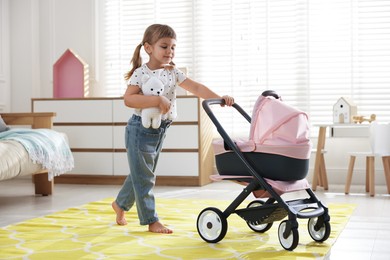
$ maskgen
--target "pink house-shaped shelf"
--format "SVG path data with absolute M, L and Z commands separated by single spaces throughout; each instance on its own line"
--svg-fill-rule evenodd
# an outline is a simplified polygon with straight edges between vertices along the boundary
M 64 53 L 56 62 L 53 67 L 53 94 L 54 98 L 75 98 L 84 97 L 88 96 L 89 92 L 89 68 L 88 64 L 84 62 L 81 58 L 70 49 L 67 49 Z

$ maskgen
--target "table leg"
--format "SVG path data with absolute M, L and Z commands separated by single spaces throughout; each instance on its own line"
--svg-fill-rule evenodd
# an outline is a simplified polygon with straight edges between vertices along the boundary
M 326 131 L 326 126 L 320 126 L 319 129 L 318 139 L 316 151 L 315 162 L 314 167 L 314 171 L 312 183 L 312 190 L 315 191 L 318 185 L 324 185 L 321 180 L 320 171 L 321 173 L 321 168 L 324 169 L 325 165 L 320 165 L 324 163 L 324 160 L 322 160 L 321 156 L 323 156 L 323 150 L 325 145 Z
M 369 193 L 371 197 L 375 196 L 375 156 L 370 156 L 368 161 L 369 163 Z
M 388 192 L 390 195 L 390 156 L 383 156 L 382 158 L 384 171 L 387 187 Z

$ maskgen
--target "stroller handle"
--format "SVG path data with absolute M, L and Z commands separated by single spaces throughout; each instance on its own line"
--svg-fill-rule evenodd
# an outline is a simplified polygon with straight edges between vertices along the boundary
M 216 119 L 214 120 L 209 116 L 212 115 L 213 115 L 213 113 L 210 107 L 212 105 L 219 105 L 217 104 L 224 106 L 225 104 L 225 100 L 223 99 L 216 98 L 214 99 L 208 99 L 203 101 L 202 104 L 203 108 L 205 111 L 216 125 L 218 127 L 217 125 L 221 125 L 219 123 L 214 116 L 212 116 Z M 235 103 L 231 106 L 233 107 L 241 114 L 242 114 L 249 123 L 251 122 L 251 117 L 236 103 Z
M 211 110 L 210 106 L 218 104 L 223 106 L 224 104 L 225 106 L 225 100 L 221 98 L 215 98 L 213 99 L 207 99 L 202 102 L 202 105 L 205 111 L 209 116 L 214 114 Z M 251 120 L 251 117 L 236 103 L 235 103 L 231 106 L 234 107 L 250 124 Z M 274 97 L 276 99 L 281 99 L 281 96 L 274 91 L 272 90 L 265 90 L 261 95 L 265 97 L 270 96 Z M 213 122 L 218 124 L 219 126 L 219 122 L 216 119 L 214 120 L 211 118 Z

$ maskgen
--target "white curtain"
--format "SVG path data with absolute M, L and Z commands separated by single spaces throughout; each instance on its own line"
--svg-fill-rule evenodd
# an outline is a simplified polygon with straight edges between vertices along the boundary
M 333 122 L 333 105 L 341 97 L 348 97 L 358 106 L 358 114 L 368 117 L 372 114 L 376 114 L 379 121 L 390 121 L 390 0 L 358 0 L 211 0 L 207 1 L 187 0 L 147 0 L 143 1 L 127 0 L 105 0 L 98 10 L 100 25 L 100 67 L 101 83 L 104 87 L 106 96 L 121 96 L 126 88 L 122 76 L 128 69 L 135 46 L 141 42 L 145 28 L 152 23 L 163 23 L 171 25 L 176 31 L 178 38 L 175 62 L 178 67 L 187 67 L 189 77 L 206 85 L 221 95 L 226 94 L 233 95 L 238 103 L 249 113 L 255 101 L 263 90 L 272 89 L 278 92 L 286 102 L 307 112 L 312 124 Z M 227 131 L 233 135 L 248 131 L 248 127 L 235 111 L 218 108 L 216 112 Z

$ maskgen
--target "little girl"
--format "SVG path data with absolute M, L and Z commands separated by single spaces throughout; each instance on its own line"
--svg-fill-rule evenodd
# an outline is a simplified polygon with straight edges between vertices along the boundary
M 117 196 L 116 200 L 111 203 L 116 215 L 116 221 L 118 225 L 126 225 L 125 211 L 129 211 L 135 202 L 137 209 L 138 217 L 141 225 L 148 225 L 149 232 L 162 233 L 172 233 L 173 231 L 162 224 L 159 220 L 155 207 L 155 200 L 152 190 L 155 184 L 156 177 L 154 173 L 167 129 L 172 121 L 168 119 L 167 112 L 176 115 L 176 89 L 177 85 L 203 99 L 216 98 L 223 98 L 227 106 L 233 105 L 234 99 L 229 96 L 221 97 L 205 86 L 186 77 L 184 73 L 177 69 L 172 61 L 174 57 L 176 44 L 176 33 L 170 26 L 159 24 L 153 24 L 146 29 L 142 41 L 136 48 L 131 62 L 133 67 L 125 76 L 128 86 L 124 96 L 124 102 L 127 107 L 135 108 L 135 112 L 129 120 L 126 129 L 125 135 L 127 154 L 130 172 Z M 144 96 L 141 91 L 142 84 L 141 79 L 144 74 L 161 78 L 165 78 L 164 82 L 167 82 L 163 95 L 159 96 Z M 144 128 L 141 121 L 141 108 L 158 107 L 162 115 L 162 122 L 159 128 Z M 150 58 L 146 64 L 142 64 L 140 53 L 142 46 Z

